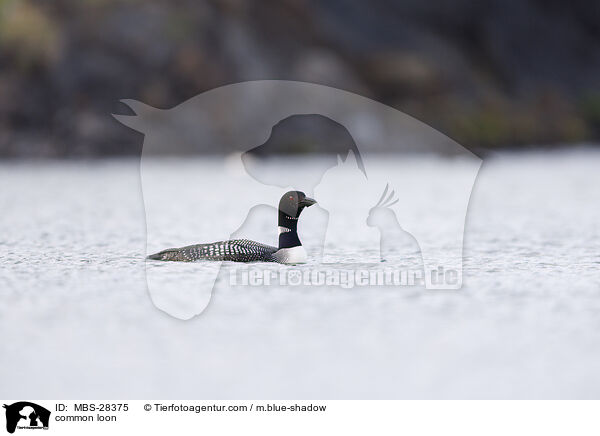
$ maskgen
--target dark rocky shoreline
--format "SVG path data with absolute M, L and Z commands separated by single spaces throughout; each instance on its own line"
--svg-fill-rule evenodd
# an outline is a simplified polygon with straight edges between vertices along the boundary
M 600 138 L 600 3 L 591 1 L 488 1 L 398 2 L 383 0 L 364 2 L 356 0 L 323 2 L 296 0 L 252 2 L 233 1 L 172 1 L 107 0 L 1 1 L 0 6 L 0 157 L 85 157 L 139 154 L 143 136 L 119 124 L 110 113 L 129 113 L 118 100 L 129 97 L 159 108 L 170 108 L 204 91 L 230 83 L 249 80 L 276 79 L 308 81 L 332 86 L 370 97 L 416 117 L 473 150 L 528 148 L 533 144 L 597 143 Z

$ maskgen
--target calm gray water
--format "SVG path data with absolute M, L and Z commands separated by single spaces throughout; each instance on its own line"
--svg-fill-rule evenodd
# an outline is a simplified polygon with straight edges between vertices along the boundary
M 600 152 L 584 151 L 501 155 L 485 160 L 472 195 L 465 233 L 464 287 L 457 291 L 429 291 L 419 288 L 217 288 L 205 313 L 191 320 L 181 321 L 156 308 L 150 299 L 145 279 L 146 221 L 138 161 L 0 163 L 0 333 L 0 398 L 497 398 L 599 398 L 600 392 Z M 170 227 L 171 238 L 186 238 L 186 227 L 194 220 L 186 218 Z M 437 175 L 446 163 L 432 157 L 425 170 Z M 172 161 L 165 169 L 175 173 L 189 163 Z M 444 216 L 429 217 L 433 231 L 444 224 Z M 350 259 L 362 256 L 345 250 Z

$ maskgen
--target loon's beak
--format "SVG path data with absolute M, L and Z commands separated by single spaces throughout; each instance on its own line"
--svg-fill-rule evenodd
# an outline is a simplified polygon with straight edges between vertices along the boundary
M 304 207 L 309 207 L 317 203 L 317 201 L 311 198 L 307 197 L 304 198 L 304 199 L 300 201 L 300 205 Z

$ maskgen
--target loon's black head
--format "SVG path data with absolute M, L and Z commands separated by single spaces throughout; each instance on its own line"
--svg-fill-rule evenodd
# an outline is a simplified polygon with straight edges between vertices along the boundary
M 278 219 L 279 233 L 279 249 L 301 246 L 297 231 L 297 225 L 298 219 L 303 209 L 316 203 L 316 201 L 307 197 L 302 191 L 291 191 L 284 194 L 281 199 L 279 205 Z
M 280 200 L 279 207 L 279 212 L 284 215 L 290 218 L 298 218 L 304 208 L 309 207 L 317 202 L 316 201 L 306 196 L 303 192 L 299 191 L 289 191 L 282 196 Z

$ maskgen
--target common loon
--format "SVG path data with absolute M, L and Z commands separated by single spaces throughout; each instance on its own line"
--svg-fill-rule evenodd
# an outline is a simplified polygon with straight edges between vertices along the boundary
M 147 257 L 153 260 L 191 262 L 201 260 L 247 262 L 276 262 L 286 264 L 306 263 L 306 254 L 297 234 L 297 227 L 298 219 L 303 209 L 316 203 L 314 199 L 308 198 L 302 191 L 289 191 L 282 196 L 279 203 L 278 221 L 279 237 L 279 246 L 276 247 L 244 239 L 239 239 L 192 245 L 180 248 L 167 249 Z

